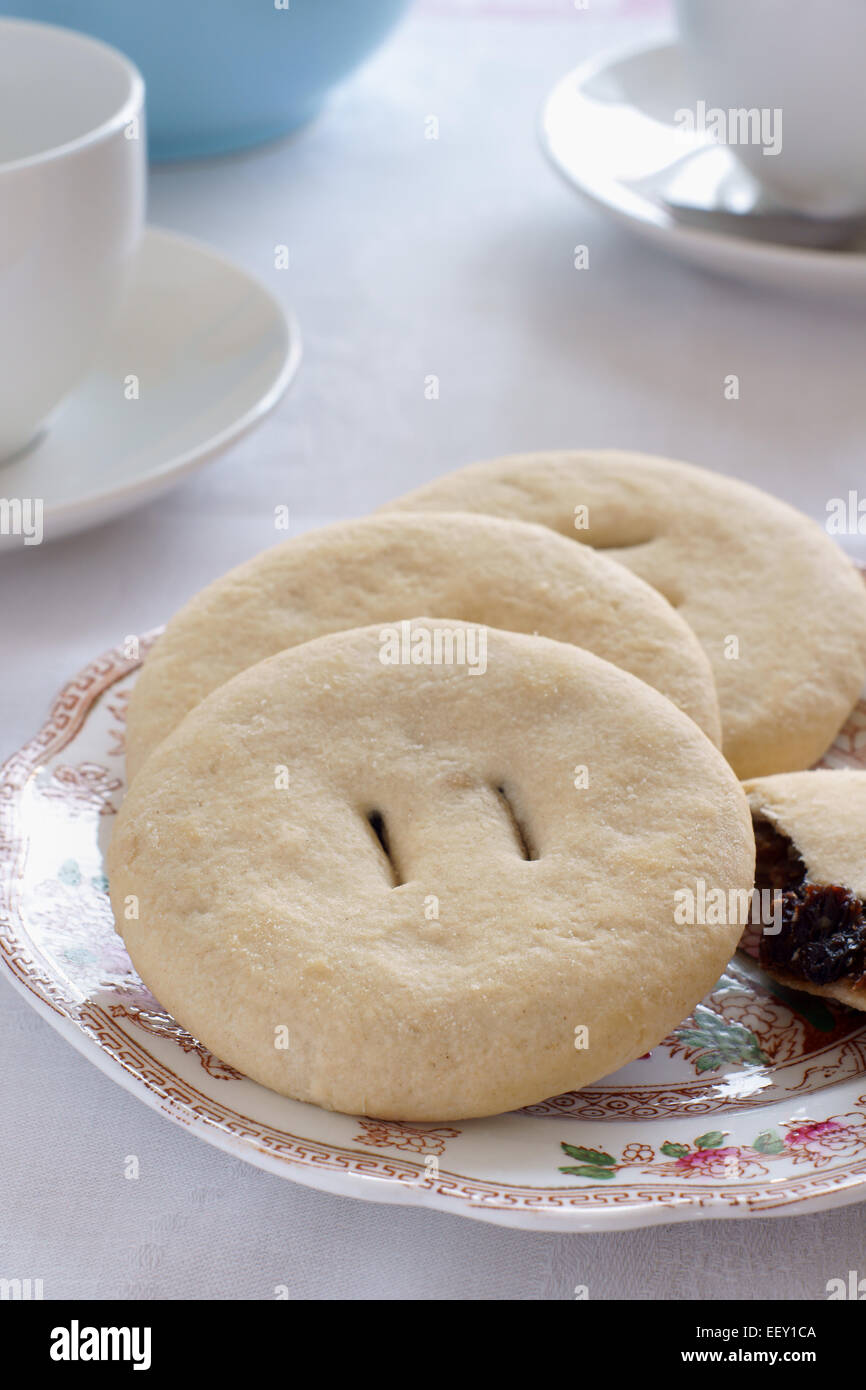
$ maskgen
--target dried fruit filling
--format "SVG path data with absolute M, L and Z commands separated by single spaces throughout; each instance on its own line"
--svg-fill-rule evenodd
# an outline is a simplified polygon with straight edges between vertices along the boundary
M 855 985 L 866 984 L 866 910 L 862 901 L 841 885 L 824 886 L 810 883 L 807 878 L 807 868 L 791 840 L 767 821 L 757 820 L 754 825 L 756 844 L 756 888 L 782 891 L 781 930 L 776 934 L 761 933 L 759 958 L 762 965 L 815 984 L 828 984 L 842 980 Z

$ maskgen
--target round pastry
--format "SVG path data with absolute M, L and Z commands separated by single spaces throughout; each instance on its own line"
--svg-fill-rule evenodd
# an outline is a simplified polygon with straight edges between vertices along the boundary
M 279 651 L 333 631 L 429 612 L 452 614 L 467 621 L 551 637 L 585 647 L 647 681 L 679 705 L 718 743 L 721 737 L 717 698 L 709 663 L 690 628 L 657 593 L 615 562 L 554 536 L 545 528 L 468 514 L 433 516 L 392 514 L 332 525 L 280 544 L 228 573 L 195 596 L 172 620 L 147 659 L 130 701 L 127 725 L 127 769 L 132 777 L 148 754 L 196 703 L 238 672 Z
M 866 587 L 847 557 L 815 522 L 782 502 L 742 482 L 689 465 L 647 455 L 612 451 L 522 454 L 476 464 L 437 479 L 389 505 L 400 510 L 464 510 L 533 521 L 608 553 L 665 595 L 698 635 L 712 664 L 721 709 L 724 752 L 741 778 L 808 767 L 820 758 L 844 722 L 866 679 Z
M 757 849 L 756 888 L 780 895 L 778 916 L 767 911 L 759 939 L 759 960 L 767 973 L 789 987 L 831 997 L 860 1010 L 866 1010 L 866 772 L 843 770 L 819 770 L 758 778 L 743 784 L 753 817 Z
M 714 982 L 736 945 L 741 926 L 685 922 L 676 915 L 677 895 L 698 880 L 739 895 L 751 888 L 755 847 L 745 798 L 727 763 L 694 722 L 644 682 L 580 648 L 541 637 L 484 629 L 442 618 L 339 632 L 281 653 L 239 674 L 198 705 L 142 766 L 118 816 L 107 861 L 117 926 L 145 983 L 180 1023 L 225 1061 L 277 1092 L 330 1109 L 406 1120 L 463 1118 L 507 1111 L 586 1084 L 656 1046 Z

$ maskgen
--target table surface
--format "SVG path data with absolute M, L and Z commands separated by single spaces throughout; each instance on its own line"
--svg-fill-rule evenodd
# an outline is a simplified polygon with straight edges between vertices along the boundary
M 773 293 L 708 277 L 638 243 L 562 186 L 540 155 L 535 130 L 542 96 L 564 70 L 603 47 L 667 34 L 666 8 L 655 0 L 597 0 L 585 11 L 566 0 L 438 2 L 420 5 L 384 50 L 341 90 L 319 122 L 287 141 L 240 156 L 154 170 L 150 190 L 150 221 L 204 239 L 265 280 L 302 321 L 306 356 L 293 391 L 259 430 L 163 499 L 97 531 L 2 558 L 5 673 L 0 690 L 0 752 L 9 753 L 32 735 L 60 685 L 96 652 L 158 624 L 215 575 L 275 541 L 274 507 L 288 503 L 295 531 L 363 512 L 446 469 L 486 456 L 541 447 L 621 446 L 679 456 L 762 485 L 823 521 L 827 500 L 862 484 L 862 309 Z M 147 1110 L 61 1041 L 4 982 L 0 994 L 3 1095 L 0 1276 L 44 1279 L 45 1297 L 269 1299 L 284 1284 L 294 1298 L 569 1299 L 584 1284 L 591 1298 L 821 1299 L 829 1278 L 866 1270 L 866 1205 L 800 1218 L 713 1221 L 613 1235 L 547 1235 L 501 1229 L 422 1210 L 389 1208 L 313 1192 L 228 1158 Z M 572 268 L 576 244 L 590 247 L 590 270 Z M 740 376 L 740 400 L 724 399 L 724 377 Z M 277 244 L 290 246 L 290 270 L 273 268 Z M 140 1159 L 138 1182 L 123 1177 L 131 1153 Z M 429 375 L 439 377 L 439 399 L 424 396 Z M 439 140 L 424 138 L 430 115 L 439 119 Z

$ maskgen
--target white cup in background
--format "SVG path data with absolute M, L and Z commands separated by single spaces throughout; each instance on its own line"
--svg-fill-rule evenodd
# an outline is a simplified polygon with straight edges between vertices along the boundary
M 0 461 L 23 449 L 41 429 L 53 409 L 89 371 L 130 276 L 143 224 L 146 174 L 143 82 L 137 70 L 122 54 L 102 43 L 59 27 L 0 18 Z
M 816 216 L 839 216 L 866 211 L 866 0 L 675 0 L 681 43 L 692 82 L 695 101 L 722 112 L 763 111 L 765 141 L 730 141 L 731 150 L 779 204 Z

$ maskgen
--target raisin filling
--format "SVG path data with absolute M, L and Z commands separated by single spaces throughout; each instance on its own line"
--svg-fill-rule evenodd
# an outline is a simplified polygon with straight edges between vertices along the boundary
M 860 984 L 866 975 L 866 910 L 862 901 L 840 885 L 822 886 L 807 882 L 807 870 L 792 841 L 767 821 L 757 820 L 754 825 L 756 844 L 756 888 L 781 891 L 781 929 L 776 935 L 761 933 L 758 957 L 762 965 L 815 984 L 829 984 L 843 979 L 853 984 Z

